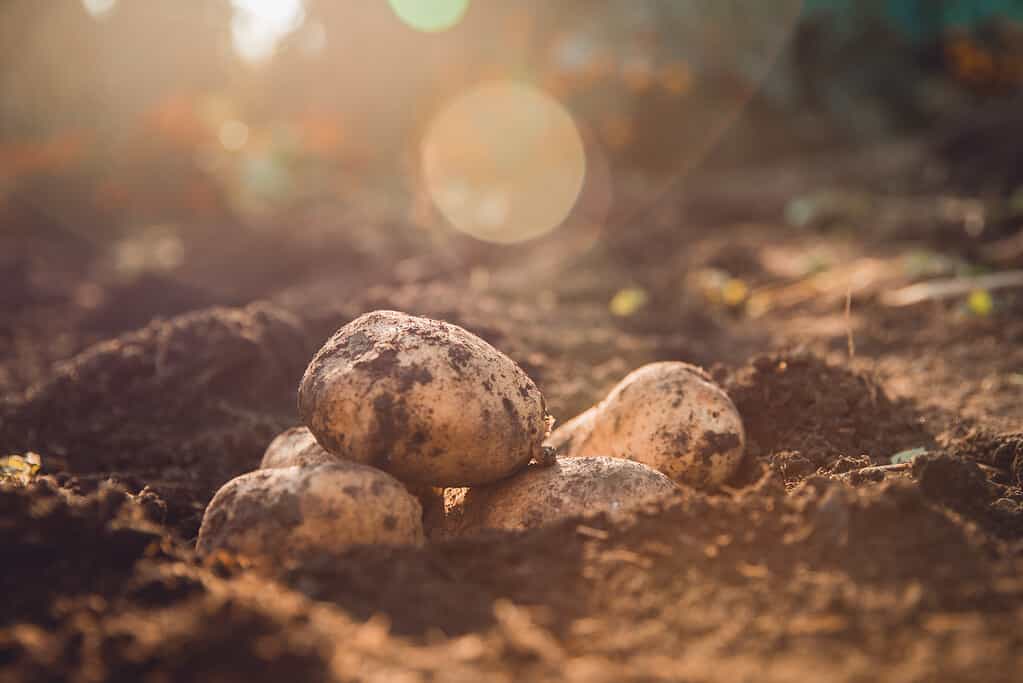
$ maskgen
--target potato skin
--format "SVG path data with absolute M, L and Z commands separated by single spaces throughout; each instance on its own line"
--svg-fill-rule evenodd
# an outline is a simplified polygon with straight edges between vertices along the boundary
M 354 545 L 367 544 L 394 545 L 420 545 L 424 540 L 419 502 L 394 478 L 375 469 L 353 463 L 343 462 L 309 467 L 297 466 L 249 472 L 229 481 L 214 495 L 204 514 L 197 543 L 197 552 L 202 555 L 224 550 L 255 558 L 274 559 L 295 558 L 299 560 L 320 553 L 338 553 Z
M 458 535 L 484 529 L 518 530 L 540 527 L 570 517 L 600 512 L 624 512 L 650 501 L 667 499 L 679 495 L 681 490 L 666 476 L 640 463 L 608 457 L 580 457 L 576 458 L 558 458 L 555 464 L 549 467 L 533 466 L 503 481 L 487 486 L 458 491 L 446 502 L 450 508 L 448 535 Z
M 341 458 L 326 451 L 316 440 L 306 426 L 290 428 L 275 437 L 268 446 L 264 453 L 259 469 L 275 469 L 294 466 L 302 466 L 306 467 L 341 462 Z
M 745 434 L 741 418 L 729 397 L 698 367 L 679 362 L 664 362 L 646 365 L 631 373 L 618 384 L 599 405 L 568 423 L 551 435 L 550 444 L 560 444 L 559 455 L 573 457 L 603 454 L 637 461 L 656 469 L 678 482 L 701 489 L 714 488 L 724 484 L 735 472 L 741 463 L 745 446 Z
M 342 457 L 385 470 L 406 483 L 441 487 L 479 485 L 499 480 L 526 466 L 532 458 L 540 456 L 546 429 L 546 404 L 537 386 L 512 360 L 473 334 L 455 325 L 390 311 L 376 311 L 357 318 L 333 335 L 310 362 L 299 388 L 299 414 L 323 448 Z

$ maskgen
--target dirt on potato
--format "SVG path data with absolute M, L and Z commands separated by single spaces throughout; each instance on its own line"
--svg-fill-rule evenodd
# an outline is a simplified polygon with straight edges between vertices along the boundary
M 1023 324 L 1019 296 L 1006 291 L 986 316 L 949 300 L 896 311 L 880 303 L 883 292 L 910 282 L 903 260 L 920 249 L 960 249 L 908 239 L 878 239 L 866 228 L 854 235 L 800 232 L 767 217 L 755 224 L 701 215 L 697 196 L 689 213 L 645 243 L 620 225 L 605 229 L 646 264 L 637 271 L 608 246 L 587 246 L 570 227 L 535 244 L 501 250 L 456 241 L 453 247 L 415 251 L 399 229 L 353 224 L 351 238 L 370 232 L 405 256 L 400 269 L 388 256 L 332 245 L 332 267 L 267 275 L 246 265 L 279 255 L 287 263 L 302 262 L 282 240 L 225 270 L 228 258 L 207 242 L 209 268 L 193 263 L 173 288 L 124 284 L 109 289 L 106 308 L 85 310 L 70 290 L 40 291 L 31 276 L 18 279 L 33 307 L 3 306 L 1 327 L 15 331 L 0 350 L 0 454 L 38 452 L 42 471 L 28 484 L 11 475 L 0 482 L 0 679 L 24 681 L 359 681 L 791 681 L 1017 681 L 1023 665 L 1023 404 L 1019 400 Z M 203 509 L 215 490 L 234 475 L 256 468 L 273 435 L 298 423 L 295 389 L 310 356 L 338 327 L 375 308 L 399 310 L 460 324 L 511 356 L 539 386 L 560 423 L 593 404 L 630 371 L 648 362 L 678 360 L 702 364 L 727 391 L 743 417 L 750 445 L 741 471 L 722 489 L 645 507 L 625 517 L 592 516 L 537 529 L 430 541 L 422 548 L 359 547 L 343 554 L 256 567 L 229 552 L 198 559 L 193 546 Z M 770 298 L 759 310 L 724 302 L 689 276 L 712 266 Z M 646 304 L 626 316 L 608 309 L 615 292 L 627 286 L 648 291 Z M 873 279 L 847 302 L 849 263 L 870 267 Z M 812 258 L 833 264 L 811 274 L 787 265 Z M 170 315 L 152 322 L 118 308 Z M 77 272 L 100 267 L 85 250 Z

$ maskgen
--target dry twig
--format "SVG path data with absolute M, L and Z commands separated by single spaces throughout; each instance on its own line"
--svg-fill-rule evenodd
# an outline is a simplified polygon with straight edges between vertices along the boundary
M 1012 288 L 1023 287 L 1023 271 L 1015 270 L 977 277 L 968 277 L 934 280 L 913 285 L 882 294 L 881 300 L 886 306 L 899 307 L 909 306 L 928 301 L 943 300 L 967 295 L 977 290 L 990 291 Z

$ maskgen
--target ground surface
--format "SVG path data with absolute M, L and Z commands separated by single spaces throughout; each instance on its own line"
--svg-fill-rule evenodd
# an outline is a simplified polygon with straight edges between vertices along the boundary
M 4 250 L 13 255 L 0 300 L 0 451 L 41 453 L 43 474 L 28 486 L 6 482 L 0 490 L 0 680 L 338 680 L 1019 681 L 1023 671 L 1023 400 L 1023 298 L 998 292 L 992 311 L 955 300 L 892 309 L 884 295 L 929 273 L 953 273 L 964 266 L 1018 266 L 1004 225 L 972 238 L 953 217 L 935 218 L 937 191 L 911 187 L 917 164 L 912 154 L 891 168 L 866 155 L 838 168 L 834 160 L 702 178 L 629 222 L 608 222 L 598 242 L 589 228 L 566 229 L 533 245 L 502 249 L 415 234 L 400 221 L 361 216 L 344 205 L 297 217 L 286 232 L 237 235 L 185 234 L 188 260 L 178 271 L 126 280 L 112 272 L 104 250 L 7 214 Z M 543 389 L 553 414 L 563 422 L 598 399 L 628 371 L 650 360 L 680 359 L 704 365 L 726 387 L 744 417 L 750 440 L 746 465 L 725 491 L 689 495 L 626 519 L 587 518 L 528 533 L 459 539 L 406 550 L 366 548 L 315 563 L 256 572 L 241 558 L 220 555 L 203 564 L 191 551 L 203 506 L 224 480 L 255 467 L 269 438 L 295 421 L 293 395 L 311 353 L 338 325 L 376 307 L 397 309 L 463 324 L 515 358 Z M 780 220 L 781 208 L 824 178 L 905 193 L 849 209 L 836 220 L 795 228 Z M 608 311 L 616 291 L 642 288 L 649 301 L 626 317 Z M 915 447 L 929 452 L 901 468 L 869 469 Z

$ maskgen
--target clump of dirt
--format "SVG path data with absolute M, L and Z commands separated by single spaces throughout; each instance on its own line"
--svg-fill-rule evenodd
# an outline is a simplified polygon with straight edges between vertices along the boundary
M 793 506 L 802 510 L 807 527 L 790 537 L 815 566 L 829 564 L 864 581 L 887 581 L 913 578 L 926 582 L 945 579 L 952 575 L 972 575 L 978 571 L 978 536 L 954 516 L 950 515 L 930 498 L 922 485 L 907 479 L 895 479 L 876 485 L 851 488 L 833 479 L 812 476 L 793 492 Z M 955 557 L 950 554 L 953 548 L 959 549 L 961 556 Z
M 195 680 L 245 683 L 254 680 L 286 680 L 317 681 L 330 680 L 330 649 L 326 638 L 308 627 L 308 619 L 299 617 L 276 597 L 271 586 L 261 591 L 241 592 L 220 590 L 164 607 L 145 604 L 120 610 L 103 600 L 75 605 L 75 614 L 50 632 L 30 626 L 0 634 L 0 658 L 18 681 L 68 680 L 77 682 L 157 680 L 177 681 Z
M 423 548 L 358 547 L 341 558 L 326 556 L 290 568 L 280 576 L 285 583 L 318 601 L 326 600 L 341 606 L 358 619 L 367 619 L 377 613 L 386 615 L 395 634 L 418 637 L 440 632 L 452 636 L 485 629 L 494 623 L 493 605 L 503 597 L 521 604 L 546 605 L 562 624 L 568 624 L 584 610 L 584 587 L 579 580 L 584 538 L 575 533 L 576 521 L 523 534 L 490 532 L 478 536 L 431 543 Z
M 961 513 L 974 514 L 983 509 L 992 498 L 993 488 L 976 463 L 946 454 L 918 456 L 913 463 L 912 470 L 925 496 Z
M 917 457 L 913 462 L 912 471 L 924 495 L 929 499 L 975 522 L 987 531 L 1001 537 L 1023 537 L 1023 492 L 992 481 L 976 462 L 946 453 Z
M 877 382 L 868 376 L 847 368 L 831 364 L 809 352 L 786 352 L 758 356 L 729 376 L 716 372 L 742 416 L 747 431 L 749 460 L 744 483 L 755 477 L 755 466 L 758 461 L 773 467 L 789 481 L 797 481 L 822 468 L 830 468 L 844 458 L 860 458 L 861 464 L 887 464 L 891 456 L 904 449 L 926 446 L 934 440 L 921 425 L 916 409 L 905 401 L 892 401 Z
M 116 484 L 106 483 L 87 496 L 79 496 L 60 486 L 51 478 L 43 477 L 27 486 L 11 482 L 0 483 L 0 545 L 3 549 L 4 569 L 0 576 L 0 590 L 5 606 L 0 613 L 0 624 L 27 619 L 52 626 L 58 620 L 52 611 L 55 596 L 71 596 L 89 593 L 105 594 L 115 591 L 131 575 L 136 562 L 144 555 L 165 555 L 161 543 L 166 530 L 150 519 L 151 513 L 141 501 Z
M 46 471 L 88 475 L 117 473 L 170 484 L 160 493 L 172 497 L 181 486 L 201 497 L 235 475 L 255 468 L 267 443 L 278 432 L 295 422 L 294 392 L 311 349 L 300 324 L 288 314 L 263 303 L 239 309 L 211 308 L 166 320 L 157 320 L 141 329 L 95 345 L 55 368 L 53 375 L 8 407 L 0 421 L 0 445 L 5 452 L 39 451 Z
M 997 469 L 996 480 L 1007 485 L 1023 486 L 1023 432 L 999 434 L 981 429 L 972 431 L 963 438 L 952 444 L 950 450 L 956 456 L 984 464 Z

